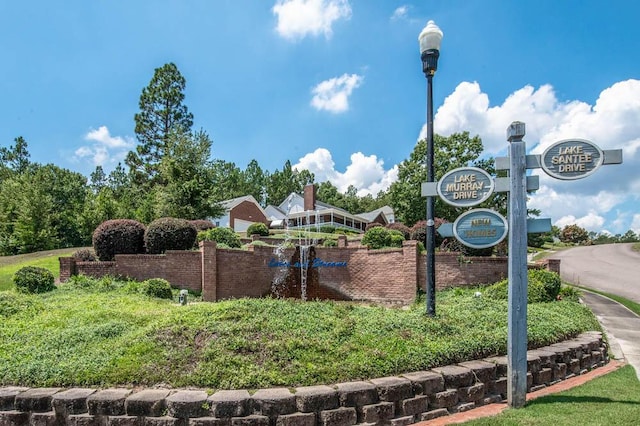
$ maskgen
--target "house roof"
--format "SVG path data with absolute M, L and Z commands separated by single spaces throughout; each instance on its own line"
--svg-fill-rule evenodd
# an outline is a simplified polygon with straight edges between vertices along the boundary
M 388 221 L 388 216 L 392 216 L 395 214 L 394 213 L 393 209 L 389 206 L 384 206 L 382 207 L 377 209 L 370 212 L 366 212 L 357 214 L 357 216 L 358 216 L 367 220 L 372 221 L 382 213 L 384 213 L 384 214 Z
M 224 211 L 228 212 L 237 206 L 244 202 L 250 202 L 256 205 L 267 218 L 267 216 L 264 210 L 252 195 L 243 196 L 223 201 L 219 204 L 226 210 Z

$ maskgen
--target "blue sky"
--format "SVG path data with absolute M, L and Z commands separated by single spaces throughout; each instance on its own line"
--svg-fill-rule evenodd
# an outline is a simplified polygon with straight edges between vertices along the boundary
M 605 167 L 582 181 L 557 181 L 541 173 L 541 189 L 531 198 L 528 206 L 538 208 L 559 227 L 575 222 L 589 230 L 622 233 L 629 229 L 640 231 L 640 152 L 640 24 L 640 3 L 632 1 L 482 0 L 403 1 L 385 0 L 155 0 L 151 1 L 73 0 L 61 2 L 27 0 L 0 2 L 0 146 L 9 146 L 18 135 L 26 138 L 33 161 L 48 162 L 88 175 L 98 163 L 110 171 L 135 144 L 133 118 L 142 88 L 148 84 L 155 68 L 174 61 L 187 81 L 185 103 L 196 119 L 194 127 L 206 130 L 214 140 L 213 157 L 236 163 L 242 169 L 254 158 L 266 170 L 280 169 L 286 160 L 315 172 L 317 181 L 329 180 L 343 191 L 352 183 L 364 194 L 386 188 L 397 176 L 397 164 L 409 156 L 424 129 L 426 105 L 426 78 L 422 75 L 417 36 L 428 20 L 434 20 L 444 33 L 438 71 L 434 79 L 435 132 L 444 135 L 466 130 L 483 138 L 486 156 L 505 156 L 507 125 L 517 120 L 527 123 L 527 146 L 532 153 L 541 153 L 549 144 L 564 138 L 585 138 L 605 149 L 624 148 L 624 164 Z

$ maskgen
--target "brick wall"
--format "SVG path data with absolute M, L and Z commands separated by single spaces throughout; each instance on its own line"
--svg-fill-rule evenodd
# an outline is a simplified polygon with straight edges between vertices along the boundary
M 291 261 L 295 250 L 287 248 L 281 258 L 277 258 L 272 247 L 257 246 L 247 250 L 218 249 L 214 242 L 202 242 L 199 251 L 169 251 L 163 255 L 117 255 L 114 262 L 77 262 L 70 258 L 60 258 L 60 278 L 63 283 L 73 274 L 82 274 L 99 277 L 106 275 L 124 276 L 140 280 L 157 277 L 166 279 L 175 287 L 201 292 L 204 300 L 211 301 L 244 297 L 261 297 L 271 294 L 274 281 L 282 281 L 287 274 L 299 274 L 300 268 L 273 267 L 273 261 Z M 369 250 L 365 247 L 346 245 L 342 239 L 339 247 L 315 247 L 315 258 L 320 267 L 307 269 L 307 299 L 359 300 L 398 304 L 410 304 L 415 300 L 417 286 L 425 288 L 426 272 L 426 255 L 420 255 L 415 241 L 405 241 L 402 248 L 395 249 Z M 436 253 L 436 285 L 438 289 L 492 283 L 508 277 L 508 265 L 506 257 L 463 257 L 455 253 Z M 551 259 L 541 266 L 559 272 L 559 261 Z

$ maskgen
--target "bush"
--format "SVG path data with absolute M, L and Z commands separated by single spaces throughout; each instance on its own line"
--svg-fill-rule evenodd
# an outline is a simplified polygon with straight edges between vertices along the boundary
M 325 233 L 332 234 L 336 232 L 336 227 L 332 225 L 322 225 L 319 230 L 320 230 L 321 233 Z
M 403 241 L 405 241 L 405 238 L 402 232 L 398 230 L 389 230 L 390 246 L 395 247 L 400 247 L 401 249 Z
M 71 257 L 77 261 L 86 262 L 91 262 L 96 260 L 96 258 L 93 251 L 89 249 L 79 249 L 73 253 Z
M 548 270 L 541 269 L 537 270 L 529 270 L 528 275 L 529 281 L 536 281 L 540 282 L 543 286 L 545 290 L 546 297 L 549 301 L 556 300 L 560 292 L 562 284 L 560 276 L 556 273 Z
M 144 240 L 147 253 L 154 254 L 159 254 L 163 253 L 167 250 L 188 250 L 192 248 L 196 240 L 197 232 L 195 226 L 185 219 L 167 218 L 158 219 L 149 224 L 144 235 Z
M 366 231 L 364 235 L 362 240 L 362 244 L 367 246 L 370 249 L 378 249 L 386 247 L 390 247 L 392 244 L 392 239 L 389 230 L 382 226 L 376 226 L 378 227 L 373 227 Z
M 217 242 L 219 248 L 223 248 L 223 243 L 225 247 L 234 248 L 240 248 L 242 244 L 238 235 L 230 228 L 217 227 L 212 229 L 198 233 L 198 241 L 213 241 Z
M 197 220 L 191 220 L 189 221 L 195 228 L 197 232 L 198 232 L 214 228 L 215 226 L 212 222 L 208 220 L 199 219 Z
M 528 303 L 535 303 L 556 301 L 560 290 L 559 284 L 556 288 L 556 282 L 554 277 L 555 273 L 544 270 L 529 270 L 528 273 L 527 299 Z M 508 279 L 504 279 L 485 288 L 483 292 L 488 298 L 503 300 L 508 300 Z M 560 281 L 558 275 L 558 282 Z
M 14 274 L 13 279 L 16 288 L 19 292 L 32 294 L 49 292 L 55 289 L 55 279 L 53 273 L 47 269 L 41 267 L 27 266 L 20 269 Z
M 401 232 L 405 240 L 407 240 L 411 239 L 411 229 L 402 223 L 398 222 L 394 222 L 387 225 L 386 228 L 390 230 L 395 230 Z
M 154 278 L 143 281 L 140 287 L 143 294 L 151 297 L 155 297 L 163 299 L 172 299 L 173 295 L 170 283 L 167 280 L 158 278 Z
M 97 257 L 102 261 L 109 261 L 113 260 L 116 254 L 136 254 L 144 252 L 144 240 L 145 226 L 141 223 L 137 221 L 128 219 L 116 219 L 106 221 L 99 225 L 94 232 L 92 238 L 94 251 Z
M 247 236 L 255 235 L 264 236 L 268 236 L 269 234 L 269 229 L 266 224 L 265 224 L 261 222 L 255 222 L 257 223 L 253 223 L 247 228 L 246 232 Z
M 323 242 L 322 246 L 325 247 L 337 247 L 338 243 L 337 240 L 333 239 L 325 239 Z

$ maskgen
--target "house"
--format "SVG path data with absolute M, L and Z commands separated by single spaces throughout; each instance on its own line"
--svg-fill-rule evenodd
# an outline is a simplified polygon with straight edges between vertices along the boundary
M 319 230 L 321 226 L 332 226 L 358 232 L 364 232 L 368 224 L 375 222 L 385 225 L 392 222 L 394 217 L 393 211 L 389 206 L 371 212 L 354 215 L 342 209 L 317 200 L 316 195 L 316 188 L 312 183 L 304 188 L 304 194 L 291 193 L 279 206 L 270 205 L 263 209 L 253 196 L 238 197 L 221 203 L 225 210 L 225 215 L 211 220 L 216 226 L 229 227 L 238 232 L 245 231 L 251 223 L 260 222 L 267 224 L 270 228 L 281 229 L 311 228 Z
M 264 223 L 268 226 L 270 222 L 267 217 L 265 211 L 255 199 L 253 196 L 249 195 L 224 201 L 221 204 L 225 211 L 224 215 L 210 220 L 218 227 L 226 227 L 231 228 L 236 232 L 244 232 L 253 223 L 260 222 Z

